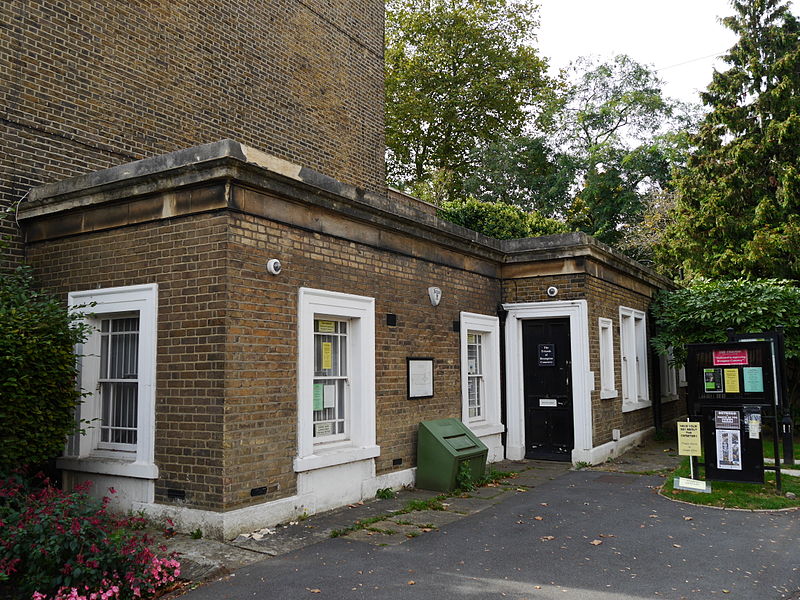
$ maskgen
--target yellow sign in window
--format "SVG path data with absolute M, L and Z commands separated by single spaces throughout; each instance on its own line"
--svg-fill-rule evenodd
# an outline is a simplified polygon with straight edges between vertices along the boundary
M 322 342 L 322 370 L 332 370 L 332 342 Z

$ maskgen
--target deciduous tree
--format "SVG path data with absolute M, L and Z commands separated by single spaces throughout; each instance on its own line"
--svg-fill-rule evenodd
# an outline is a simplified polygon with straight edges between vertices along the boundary
M 448 181 L 447 197 L 453 197 L 476 164 L 479 151 L 490 144 L 519 134 L 531 111 L 537 112 L 536 104 L 544 104 L 550 89 L 545 73 L 547 65 L 532 45 L 536 21 L 536 8 L 529 3 L 509 0 L 391 0 L 387 5 L 386 36 L 386 112 L 387 172 L 390 183 L 408 189 L 411 184 L 425 182 L 437 174 L 439 181 Z
M 564 215 L 570 225 L 613 245 L 618 244 L 624 229 L 638 222 L 645 207 L 646 195 L 668 188 L 673 168 L 680 164 L 686 145 L 682 132 L 691 120 L 691 109 L 664 96 L 661 87 L 661 82 L 652 70 L 625 55 L 618 55 L 613 60 L 599 63 L 590 58 L 579 58 L 569 69 L 569 80 L 563 110 L 556 115 L 559 149 L 571 157 L 577 178 L 574 198 Z

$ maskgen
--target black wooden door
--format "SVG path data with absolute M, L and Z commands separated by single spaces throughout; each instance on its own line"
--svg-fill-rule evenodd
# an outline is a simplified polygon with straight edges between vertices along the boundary
M 523 376 L 525 407 L 525 436 L 526 458 L 569 461 L 574 444 L 574 435 L 571 376 L 570 330 L 568 318 L 526 320 L 522 322 L 523 344 Z

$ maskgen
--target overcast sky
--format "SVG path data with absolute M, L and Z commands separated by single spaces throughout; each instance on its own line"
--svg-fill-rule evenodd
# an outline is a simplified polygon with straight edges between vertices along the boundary
M 660 76 L 666 83 L 664 90 L 668 96 L 687 101 L 699 102 L 698 91 L 704 90 L 711 79 L 713 67 L 723 71 L 725 63 L 713 56 L 723 53 L 735 43 L 737 37 L 719 23 L 719 18 L 734 14 L 727 0 L 671 0 L 667 1 L 643 0 L 532 0 L 540 4 L 540 22 L 538 45 L 542 54 L 550 59 L 551 67 L 564 67 L 579 56 L 592 55 L 607 59 L 621 53 L 627 54 L 638 62 L 656 67 Z M 796 2 L 792 12 L 798 13 Z

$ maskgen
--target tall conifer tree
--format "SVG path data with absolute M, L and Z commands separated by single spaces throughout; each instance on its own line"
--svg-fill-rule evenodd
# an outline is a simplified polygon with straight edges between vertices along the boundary
M 696 148 L 678 182 L 679 198 L 676 218 L 660 250 L 661 259 L 670 262 L 689 278 L 700 275 L 714 277 L 781 277 L 800 278 L 800 100 L 800 25 L 783 0 L 735 0 L 731 3 L 737 14 L 723 19 L 723 24 L 740 37 L 725 57 L 729 70 L 714 73 L 713 80 L 701 99 L 710 109 L 692 143 Z

